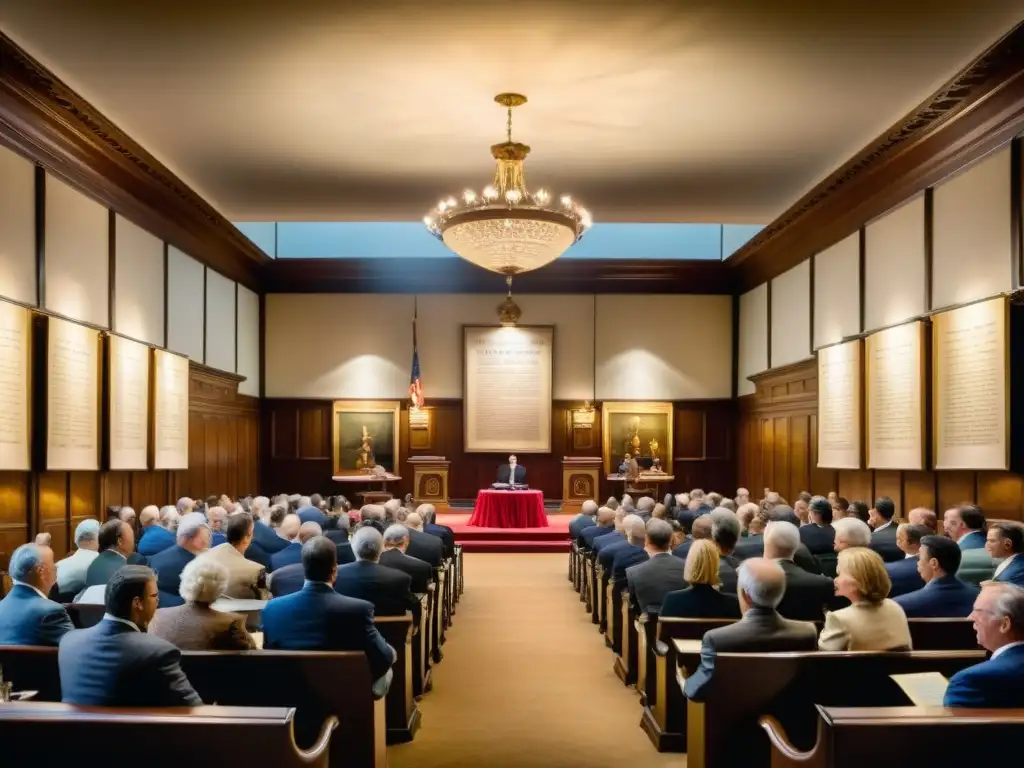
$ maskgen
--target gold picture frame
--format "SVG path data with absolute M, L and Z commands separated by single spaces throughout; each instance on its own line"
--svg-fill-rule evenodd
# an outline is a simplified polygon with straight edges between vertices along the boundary
M 673 450 L 674 408 L 672 402 L 641 402 L 620 401 L 602 403 L 602 456 L 604 468 L 607 473 L 616 473 L 628 442 L 632 445 L 639 441 L 641 458 L 655 458 L 651 451 L 651 441 L 657 441 L 656 457 L 660 459 L 662 470 L 668 474 L 672 472 Z
M 398 475 L 400 446 L 400 417 L 401 403 L 396 401 L 343 400 L 333 402 L 331 428 L 333 452 L 333 472 L 334 476 L 370 474 L 375 466 L 381 466 L 390 473 Z

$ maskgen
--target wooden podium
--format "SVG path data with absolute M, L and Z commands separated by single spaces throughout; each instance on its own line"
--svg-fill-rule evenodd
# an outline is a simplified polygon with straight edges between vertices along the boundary
M 571 457 L 565 456 L 562 460 L 562 477 L 563 483 L 562 512 L 575 513 L 580 511 L 583 502 L 587 500 L 598 500 L 599 479 L 602 466 L 602 457 Z
M 433 505 L 438 512 L 447 511 L 449 502 L 448 482 L 450 462 L 442 456 L 417 456 L 408 458 L 408 462 L 413 468 L 413 489 L 412 494 L 416 504 L 428 503 Z

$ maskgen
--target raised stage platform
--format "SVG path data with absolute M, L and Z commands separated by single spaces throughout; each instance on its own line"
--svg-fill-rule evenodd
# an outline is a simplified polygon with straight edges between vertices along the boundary
M 467 525 L 472 513 L 438 513 L 437 522 L 452 528 L 455 534 L 456 542 L 462 544 L 465 552 L 506 552 L 510 553 L 549 552 L 567 552 L 570 544 L 568 526 L 574 515 L 555 513 L 548 515 L 549 528 L 522 528 L 508 529 L 472 527 Z

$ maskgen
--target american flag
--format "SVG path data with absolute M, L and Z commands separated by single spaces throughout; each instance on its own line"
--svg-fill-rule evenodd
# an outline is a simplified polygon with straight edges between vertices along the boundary
M 413 353 L 409 394 L 413 408 L 420 408 L 424 403 L 424 398 L 416 334 L 416 320 L 414 315 L 413 326 Z

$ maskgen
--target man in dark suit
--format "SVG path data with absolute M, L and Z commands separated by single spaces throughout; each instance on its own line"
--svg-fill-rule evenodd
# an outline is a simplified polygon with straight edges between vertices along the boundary
M 798 527 L 790 522 L 780 521 L 770 521 L 764 536 L 764 551 L 765 557 L 776 561 L 785 574 L 785 593 L 777 608 L 779 614 L 788 619 L 803 621 L 823 621 L 826 606 L 833 605 L 835 592 L 833 580 L 825 576 L 808 572 L 796 564 L 793 558 L 801 544 Z
M 311 522 L 316 523 L 323 530 L 328 521 L 328 517 L 318 508 L 312 505 L 298 509 L 296 513 L 302 523 Z
M 154 506 L 149 505 L 141 510 L 139 518 L 142 534 L 138 541 L 137 549 L 138 553 L 148 558 L 174 545 L 175 541 L 175 534 L 160 524 L 160 511 Z
M 260 518 L 255 521 L 254 532 L 254 544 L 259 546 L 269 557 L 288 546 L 289 540 L 282 538 L 264 519 Z
M 593 549 L 595 539 L 599 537 L 615 533 L 615 518 L 616 512 L 606 507 L 601 507 L 598 511 L 596 526 L 585 528 L 580 535 L 582 546 L 588 549 Z M 625 508 L 619 508 L 623 512 Z
M 358 528 L 352 538 L 352 547 L 357 562 L 338 567 L 334 588 L 340 594 L 374 603 L 376 616 L 404 616 L 407 611 L 412 611 L 414 626 L 418 625 L 420 620 L 421 604 L 411 592 L 411 577 L 403 572 L 380 564 L 379 560 L 383 550 L 383 537 L 375 528 L 369 526 Z
M 269 576 L 268 586 L 272 597 L 276 598 L 295 593 L 302 589 L 305 581 L 305 574 L 302 562 L 285 566 L 272 572 Z
M 899 604 L 908 618 L 966 618 L 971 612 L 979 589 L 960 580 L 956 576 L 962 557 L 961 548 L 953 541 L 943 536 L 929 535 L 921 539 L 918 563 L 918 568 L 925 586 L 918 590 L 895 598 L 895 602 Z
M 432 576 L 432 570 L 429 564 L 406 554 L 409 542 L 409 536 L 408 529 L 403 525 L 397 523 L 388 527 L 383 535 L 384 551 L 380 556 L 379 563 L 383 566 L 396 569 L 408 575 L 411 579 L 411 591 L 416 594 L 427 594 Z
M 313 522 L 299 523 L 297 527 L 298 519 L 297 515 L 288 515 L 281 529 L 290 536 L 295 531 L 292 541 L 283 549 L 271 556 L 272 567 L 275 569 L 301 562 L 301 554 L 304 543 L 315 537 L 322 535 L 322 530 L 318 524 Z
M 437 537 L 441 539 L 443 543 L 443 554 L 446 559 L 454 558 L 455 552 L 455 539 L 453 530 L 447 526 L 440 525 L 436 523 L 436 510 L 433 504 L 422 504 L 416 510 L 423 522 L 423 532 Z
M 374 625 L 373 603 L 340 595 L 333 587 L 337 572 L 336 547 L 327 537 L 314 537 L 303 546 L 302 562 L 306 581 L 299 592 L 269 601 L 262 614 L 265 648 L 276 650 L 309 650 L 362 651 L 366 653 L 374 683 L 374 695 L 381 699 L 386 693 L 392 676 L 391 666 L 397 658 L 396 652 L 387 644 Z
M 180 668 L 180 651 L 170 643 L 147 634 L 146 630 L 157 608 L 158 592 L 155 573 L 145 566 L 125 566 L 112 575 L 106 589 L 104 618 L 93 627 L 69 632 L 61 640 L 58 655 L 62 702 L 83 706 L 140 707 L 198 706 L 203 703 Z
M 943 703 L 945 707 L 962 708 L 1024 708 L 1024 614 L 1024 589 L 1008 583 L 995 583 L 984 586 L 976 600 L 971 614 L 979 645 L 992 653 L 988 660 L 960 671 L 950 678 Z
M 738 569 L 741 562 L 732 554 L 740 538 L 740 523 L 736 514 L 727 509 L 720 508 L 713 511 L 710 516 L 711 524 L 711 538 L 718 547 L 720 554 L 720 570 L 719 570 L 721 589 L 725 594 L 737 594 Z
M 884 496 L 876 499 L 874 505 L 869 512 L 868 524 L 872 529 L 870 548 L 877 552 L 885 562 L 895 562 L 905 558 L 904 554 L 897 545 L 897 527 L 893 520 L 895 513 L 895 505 L 891 498 Z
M 677 519 L 686 531 L 692 533 L 695 522 L 705 515 L 709 515 L 713 511 L 712 508 L 698 500 L 691 500 L 688 504 L 686 508 L 677 512 Z
M 627 577 L 626 573 L 631 567 L 649 561 L 649 556 L 645 548 L 646 540 L 646 525 L 640 516 L 631 514 L 626 516 L 623 522 L 624 531 L 628 537 L 624 545 L 616 545 L 613 552 L 610 574 L 610 580 L 614 583 L 622 583 L 626 581 Z
M 998 564 L 994 572 L 993 580 L 1024 587 L 1024 527 L 1017 523 L 1010 523 L 1000 522 L 991 525 L 987 533 L 986 551 Z
M 682 541 L 673 551 L 673 555 L 685 561 L 692 545 L 695 540 L 702 539 L 710 539 L 712 526 L 710 515 L 703 515 L 693 521 L 691 534 Z
M 9 573 L 13 583 L 12 589 L 0 602 L 0 645 L 57 646 L 61 638 L 74 628 L 65 608 L 46 597 L 57 581 L 57 576 L 53 553 L 50 547 L 33 544 L 25 544 L 16 549 L 9 560 Z
M 587 500 L 583 502 L 581 509 L 581 514 L 575 517 L 569 524 L 569 530 L 570 536 L 573 540 L 577 540 L 584 529 L 596 525 L 596 517 L 598 509 L 597 503 L 592 500 Z
M 684 573 L 685 562 L 673 557 L 670 549 L 672 533 L 672 528 L 666 521 L 654 518 L 647 523 L 645 547 L 650 560 L 631 567 L 626 570 L 626 575 L 631 604 L 638 613 L 659 613 L 665 594 L 685 587 Z
M 496 482 L 510 484 L 524 484 L 526 481 L 526 471 L 524 467 L 518 464 L 516 455 L 510 455 L 508 463 L 500 466 L 497 471 L 497 477 Z
M 835 531 L 831 525 L 833 516 L 831 505 L 825 497 L 815 496 L 808 503 L 808 524 L 801 526 L 799 530 L 801 541 L 813 556 L 834 553 L 834 543 Z
M 718 652 L 812 651 L 817 649 L 817 631 L 813 623 L 787 620 L 776 611 L 786 591 L 786 574 L 777 563 L 761 558 L 753 558 L 742 562 L 738 572 L 738 594 L 743 618 L 735 624 L 706 632 L 702 640 L 701 661 L 698 670 L 687 679 L 684 690 L 687 697 L 696 701 L 702 701 L 713 682 L 716 657 Z
M 433 568 L 438 568 L 442 565 L 443 557 L 443 542 L 438 538 L 422 531 L 422 519 L 416 512 L 407 516 L 405 525 L 409 533 L 409 544 L 405 554 L 428 563 Z
M 944 512 L 943 525 L 945 533 L 964 550 L 984 548 L 986 541 L 985 531 L 986 527 L 985 517 L 980 507 L 973 505 L 963 505 Z
M 107 584 L 114 573 L 128 563 L 128 557 L 134 553 L 135 538 L 132 526 L 115 517 L 103 524 L 100 529 L 98 539 L 100 552 L 87 569 L 85 587 Z
M 905 555 L 904 559 L 884 564 L 892 585 L 888 597 L 893 598 L 916 591 L 924 587 L 925 583 L 918 570 L 918 560 L 921 541 L 924 537 L 932 535 L 932 531 L 925 525 L 913 525 L 906 523 L 897 526 L 897 544 Z
M 161 607 L 173 607 L 183 605 L 184 601 L 179 592 L 181 571 L 199 554 L 209 550 L 212 538 L 212 532 L 203 514 L 196 512 L 183 516 L 179 521 L 176 545 L 155 555 L 150 564 L 156 573 Z

